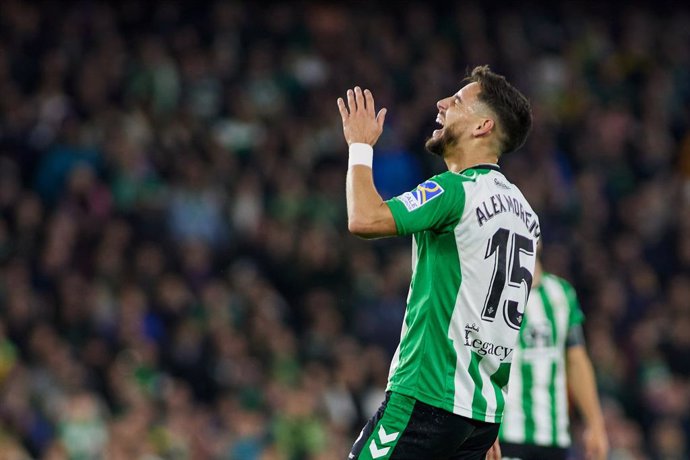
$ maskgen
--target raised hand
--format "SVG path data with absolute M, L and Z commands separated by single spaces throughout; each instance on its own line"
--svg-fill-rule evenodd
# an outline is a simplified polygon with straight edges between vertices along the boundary
M 344 137 L 348 145 L 355 143 L 365 143 L 373 146 L 377 141 L 383 130 L 384 121 L 387 109 L 383 108 L 376 114 L 375 109 L 373 94 L 367 89 L 363 91 L 358 86 L 347 91 L 347 105 L 342 97 L 337 99 L 337 103 L 342 119 Z

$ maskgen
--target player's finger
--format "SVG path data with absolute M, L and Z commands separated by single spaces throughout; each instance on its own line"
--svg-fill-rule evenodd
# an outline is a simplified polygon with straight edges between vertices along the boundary
M 356 111 L 357 107 L 355 100 L 354 90 L 350 89 L 347 92 L 347 103 L 349 110 L 350 114 L 351 114 Z
M 344 122 L 348 119 L 349 113 L 346 106 L 344 101 L 342 98 L 338 98 L 337 101 L 338 108 L 341 116 L 342 121 Z
M 376 120 L 379 127 L 379 129 L 383 130 L 383 127 L 387 110 L 386 108 L 382 108 L 378 113 L 376 116 Z
M 355 88 L 355 98 L 357 105 L 357 110 L 360 111 L 365 111 L 366 108 L 365 105 L 364 97 L 361 89 L 358 85 Z
M 373 96 L 372 92 L 368 89 L 365 89 L 364 92 L 365 101 L 366 105 L 366 109 L 368 114 L 373 117 L 375 113 L 375 105 Z

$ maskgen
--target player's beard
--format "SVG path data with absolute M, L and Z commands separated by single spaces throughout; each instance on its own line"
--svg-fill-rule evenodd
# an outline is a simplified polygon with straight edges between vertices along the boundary
M 425 143 L 426 150 L 432 154 L 443 158 L 446 150 L 457 143 L 458 137 L 456 133 L 453 133 L 449 126 L 444 128 L 439 136 L 431 136 Z

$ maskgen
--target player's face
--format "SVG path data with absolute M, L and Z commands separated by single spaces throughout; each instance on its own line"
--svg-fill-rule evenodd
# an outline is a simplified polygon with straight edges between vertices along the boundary
M 427 150 L 433 154 L 443 156 L 448 147 L 452 147 L 462 140 L 463 136 L 467 135 L 469 123 L 472 123 L 477 116 L 477 105 L 480 88 L 478 83 L 472 82 L 462 88 L 456 93 L 437 102 L 438 113 L 436 121 L 442 127 L 433 131 L 432 135 L 426 142 L 425 146 Z

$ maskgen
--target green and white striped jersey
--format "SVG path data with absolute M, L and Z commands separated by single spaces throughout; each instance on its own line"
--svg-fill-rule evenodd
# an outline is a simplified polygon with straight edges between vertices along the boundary
M 465 417 L 496 423 L 501 421 L 511 363 L 535 265 L 535 250 L 540 231 L 538 219 L 520 191 L 503 176 L 497 165 L 480 165 L 460 173 L 448 172 L 435 176 L 411 191 L 387 201 L 396 223 L 398 235 L 413 235 L 413 271 L 399 345 L 391 364 L 388 389 Z
M 579 306 L 573 287 L 566 280 L 544 272 L 539 286 L 535 288 L 530 296 L 519 337 L 519 344 L 514 357 L 510 377 L 510 389 L 500 433 L 500 440 L 514 443 L 535 445 L 568 447 L 570 443 L 565 361 L 567 335 L 570 328 L 583 322 L 584 316 Z

